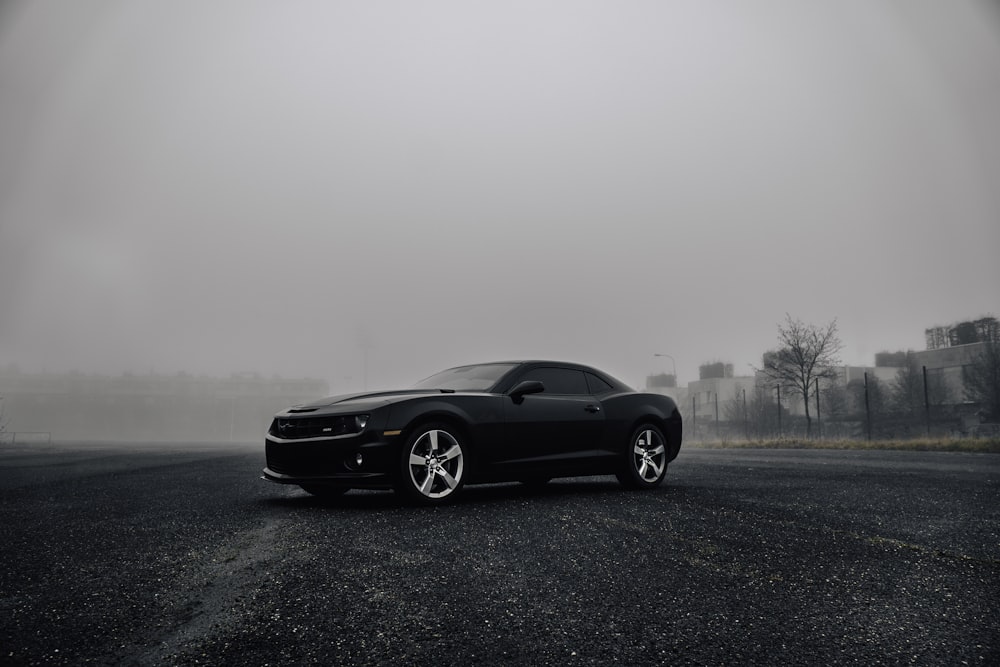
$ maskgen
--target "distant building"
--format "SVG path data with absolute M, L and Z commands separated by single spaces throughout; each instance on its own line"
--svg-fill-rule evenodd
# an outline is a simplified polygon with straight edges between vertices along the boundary
M 668 395 L 676 401 L 689 430 L 696 427 L 700 433 L 715 424 L 727 421 L 734 410 L 739 410 L 745 395 L 751 396 L 756 380 L 753 376 L 733 376 L 733 365 L 721 362 L 700 365 L 699 374 L 702 378 L 683 387 L 656 381 L 660 376 L 652 375 L 647 377 L 646 390 Z M 674 376 L 666 376 L 672 380 Z M 689 436 L 694 437 L 690 430 Z
M 741 404 L 745 395 L 751 395 L 756 384 L 756 378 L 752 376 L 747 376 L 731 377 L 714 377 L 691 382 L 687 386 L 683 402 L 683 409 L 686 415 L 690 415 L 705 423 L 717 420 L 723 421 L 727 420 L 727 405 L 737 405 Z
M 699 365 L 699 379 L 703 380 L 719 378 L 732 378 L 734 370 L 732 363 L 716 362 L 710 363 Z
M 965 401 L 965 388 L 963 374 L 963 368 L 972 364 L 974 359 L 981 354 L 986 342 L 975 343 L 921 351 L 913 353 L 914 358 L 919 366 L 926 367 L 929 378 L 938 378 L 942 386 L 946 388 L 951 403 L 960 403 Z
M 673 388 L 677 386 L 676 377 L 674 374 L 661 373 L 659 374 L 649 375 L 646 379 L 646 386 L 652 388 Z

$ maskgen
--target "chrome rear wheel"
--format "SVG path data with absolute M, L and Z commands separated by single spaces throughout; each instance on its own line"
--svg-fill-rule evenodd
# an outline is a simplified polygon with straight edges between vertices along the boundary
M 667 466 L 666 439 L 659 428 L 651 424 L 643 424 L 632 433 L 626 453 L 626 461 L 625 470 L 618 474 L 619 480 L 627 486 L 634 488 L 651 488 L 660 484 L 664 478 Z

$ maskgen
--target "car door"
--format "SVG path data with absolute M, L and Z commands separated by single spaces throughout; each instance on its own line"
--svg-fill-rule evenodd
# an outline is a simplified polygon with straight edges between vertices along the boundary
M 505 443 L 501 459 L 494 462 L 505 468 L 536 471 L 542 469 L 560 470 L 587 466 L 598 455 L 604 428 L 604 416 L 599 400 L 591 395 L 583 370 L 550 366 L 541 366 L 526 370 L 515 380 L 514 384 L 527 380 L 538 380 L 545 386 L 544 391 L 523 396 L 516 400 L 509 397 L 504 401 Z

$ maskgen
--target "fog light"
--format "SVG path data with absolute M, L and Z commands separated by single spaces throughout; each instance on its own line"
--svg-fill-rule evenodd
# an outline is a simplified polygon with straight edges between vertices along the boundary
M 363 457 L 361 453 L 356 454 L 356 466 L 361 467 L 363 463 Z

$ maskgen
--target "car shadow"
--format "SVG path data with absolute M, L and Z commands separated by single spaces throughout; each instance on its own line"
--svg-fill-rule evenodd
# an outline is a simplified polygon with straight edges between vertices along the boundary
M 567 478 L 554 480 L 542 486 L 508 483 L 476 485 L 464 488 L 459 496 L 437 508 L 451 508 L 518 503 L 528 500 L 545 503 L 580 498 L 596 498 L 665 497 L 678 501 L 687 491 L 686 487 L 666 483 L 651 490 L 636 490 L 626 489 L 614 479 L 607 480 L 591 478 Z M 354 489 L 339 497 L 325 498 L 310 495 L 304 491 L 298 492 L 294 495 L 274 496 L 260 499 L 256 502 L 274 508 L 323 508 L 353 510 L 379 510 L 407 508 L 417 510 L 436 509 L 424 507 L 410 502 L 399 494 L 388 490 L 364 490 Z

